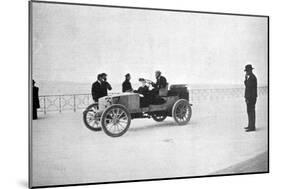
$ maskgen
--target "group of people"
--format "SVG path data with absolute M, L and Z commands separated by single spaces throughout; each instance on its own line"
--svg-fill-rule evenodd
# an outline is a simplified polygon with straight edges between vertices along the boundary
M 150 104 L 160 104 L 165 101 L 159 96 L 159 90 L 166 87 L 168 84 L 166 78 L 162 76 L 160 70 L 155 72 L 156 81 L 155 83 L 149 80 L 144 79 L 140 78 L 141 86 L 137 90 L 133 90 L 130 80 L 131 76 L 129 73 L 125 75 L 125 80 L 122 84 L 122 92 L 135 92 L 143 95 L 140 103 L 141 107 L 147 106 Z M 244 95 L 247 107 L 248 121 L 248 125 L 249 126 L 245 127 L 246 132 L 256 131 L 255 122 L 255 107 L 257 99 L 257 79 L 252 70 L 254 69 L 251 64 L 246 65 L 244 70 L 246 74 L 245 75 L 244 86 L 245 84 L 245 95 Z M 107 73 L 102 73 L 97 75 L 97 81 L 92 84 L 92 97 L 95 102 L 98 102 L 98 99 L 108 95 L 108 90 L 112 90 L 111 85 L 107 81 Z M 35 82 L 33 79 L 32 83 L 33 103 L 32 111 L 33 109 L 33 119 L 37 119 L 37 109 L 40 108 L 39 97 L 39 88 L 35 86 Z M 148 89 L 150 84 L 153 88 L 152 90 Z
M 147 106 L 150 104 L 160 104 L 165 101 L 159 95 L 159 90 L 167 86 L 167 81 L 165 77 L 161 75 L 160 71 L 155 72 L 156 81 L 155 83 L 149 80 L 144 79 L 140 78 L 141 86 L 136 90 L 133 89 L 130 80 L 131 80 L 131 76 L 129 73 L 125 75 L 125 80 L 122 84 L 122 92 L 134 92 L 144 95 L 140 100 L 140 106 L 143 107 Z M 244 95 L 247 107 L 248 121 L 248 126 L 244 128 L 246 132 L 256 131 L 255 122 L 255 107 L 257 99 L 257 81 L 256 77 L 253 73 L 253 68 L 251 64 L 246 65 L 244 70 L 246 74 L 245 75 L 244 86 L 245 84 L 245 95 Z M 100 97 L 107 96 L 107 91 L 112 89 L 111 85 L 106 81 L 107 74 L 103 73 L 98 75 L 97 81 L 92 85 L 92 93 L 93 99 L 96 103 Z M 149 90 L 149 84 L 154 88 L 151 90 Z
M 167 81 L 165 77 L 161 75 L 161 71 L 156 71 L 155 73 L 156 81 L 155 83 L 149 80 L 148 80 L 141 78 L 139 80 L 141 84 L 141 86 L 136 90 L 134 90 L 132 86 L 130 80 L 131 80 L 131 76 L 128 72 L 125 76 L 125 80 L 122 84 L 122 92 L 133 92 L 138 93 L 142 95 L 140 102 L 141 107 L 147 106 L 150 104 L 160 104 L 166 102 L 159 95 L 159 90 L 166 87 L 167 85 Z M 99 98 L 106 96 L 107 96 L 108 92 L 107 91 L 112 89 L 111 85 L 106 81 L 106 75 L 107 74 L 103 73 L 102 74 L 98 74 L 97 79 L 97 81 L 92 84 L 92 96 L 94 101 L 97 102 Z M 148 89 L 150 84 L 153 88 L 152 90 Z
M 150 104 L 163 104 L 165 101 L 160 95 L 159 91 L 166 88 L 168 84 L 166 78 L 163 76 L 162 76 L 160 71 L 156 71 L 155 74 L 156 82 L 152 82 L 152 81 L 141 78 L 140 77 L 139 81 L 141 84 L 141 86 L 136 90 L 133 91 L 140 94 L 144 96 L 140 99 L 140 105 L 141 107 L 145 107 L 149 105 Z M 153 87 L 150 91 L 149 86 L 150 85 Z

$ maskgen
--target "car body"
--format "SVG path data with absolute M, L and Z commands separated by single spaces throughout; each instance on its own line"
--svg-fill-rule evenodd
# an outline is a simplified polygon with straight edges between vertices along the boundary
M 103 129 L 106 134 L 112 137 L 117 137 L 121 136 L 126 133 L 130 125 L 132 119 L 143 118 L 153 118 L 155 121 L 160 122 L 165 120 L 165 118 L 169 116 L 174 118 L 175 122 L 180 125 L 184 125 L 188 123 L 191 117 L 192 113 L 191 105 L 189 101 L 189 92 L 186 85 L 171 85 L 169 91 L 168 88 L 161 91 L 159 91 L 159 96 L 165 100 L 165 102 L 157 105 L 151 104 L 145 107 L 140 107 L 140 100 L 143 96 L 137 93 L 123 93 L 106 96 L 99 99 L 97 103 L 92 104 L 88 107 L 86 109 L 83 114 L 83 119 L 86 126 L 90 129 L 95 131 Z

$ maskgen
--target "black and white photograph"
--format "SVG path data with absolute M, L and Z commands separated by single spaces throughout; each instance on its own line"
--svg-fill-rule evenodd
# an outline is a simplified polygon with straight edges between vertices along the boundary
M 134 7 L 35 1 L 29 1 L 29 113 L 30 117 L 29 132 L 29 187 L 40 187 L 125 182 L 245 174 L 269 173 L 269 16 L 263 15 L 242 14 Z

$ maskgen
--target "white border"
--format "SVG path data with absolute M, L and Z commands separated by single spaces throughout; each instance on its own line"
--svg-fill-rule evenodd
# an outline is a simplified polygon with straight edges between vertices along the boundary
M 27 132 L 28 114 L 27 109 L 28 105 L 27 88 L 28 79 L 27 68 L 28 53 L 27 52 L 28 42 L 27 38 L 28 34 L 28 4 L 27 0 L 18 0 L 1 2 L 0 10 L 1 28 L 0 42 L 1 48 L 1 99 L 2 101 L 0 110 L 1 120 L 1 134 L 0 139 L 1 151 L 0 168 L 1 188 L 27 188 L 27 183 L 28 158 L 27 153 Z M 131 0 L 67 0 L 72 2 L 102 4 L 126 6 L 145 7 L 149 7 L 217 12 L 229 12 L 267 15 L 271 16 L 271 46 L 270 77 L 271 95 L 270 99 L 271 105 L 270 113 L 271 122 L 270 126 L 271 134 L 271 149 L 270 174 L 239 176 L 190 179 L 132 183 L 71 187 L 67 188 L 107 188 L 111 187 L 120 188 L 142 188 L 146 187 L 151 188 L 170 188 L 174 187 L 179 188 L 229 188 L 262 188 L 280 185 L 280 162 L 281 158 L 280 141 L 281 128 L 278 123 L 280 100 L 280 76 L 279 72 L 281 63 L 280 57 L 281 31 L 280 23 L 281 17 L 280 6 L 278 6 L 278 1 L 268 0 L 253 1 L 247 0 L 232 0 L 228 1 L 218 0 L 207 1 L 201 0 L 195 0 L 191 1 L 183 0 L 164 0 L 160 1 L 152 0 L 143 0 L 141 1 Z

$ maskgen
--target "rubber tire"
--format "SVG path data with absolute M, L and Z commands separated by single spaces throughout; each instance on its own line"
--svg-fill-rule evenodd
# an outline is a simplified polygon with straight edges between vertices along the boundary
M 110 106 L 106 109 L 104 111 L 102 114 L 101 119 L 101 125 L 103 130 L 108 136 L 113 137 L 119 137 L 125 134 L 129 128 L 131 121 L 131 116 L 129 112 L 126 107 L 122 106 L 124 105 L 117 104 L 113 104 L 115 105 Z M 105 124 L 104 124 L 107 113 L 113 109 L 115 108 L 119 108 L 123 110 L 126 114 L 128 118 L 128 122 L 126 128 L 121 132 L 116 134 L 111 132 L 106 128 Z
M 155 122 L 160 122 L 164 121 L 167 117 L 167 115 L 163 115 L 165 116 L 161 118 L 159 118 L 155 115 L 152 115 L 153 120 L 157 121 Z
M 192 111 L 191 107 L 186 99 L 181 99 L 177 100 L 173 106 L 172 111 L 172 116 L 177 124 L 179 125 L 183 125 L 187 124 L 190 120 L 192 115 Z M 190 112 L 186 120 L 184 121 L 182 121 L 178 120 L 175 114 L 175 112 L 179 105 L 183 103 L 185 103 L 187 106 L 189 112 Z
M 83 113 L 83 121 L 87 128 L 93 131 L 100 131 L 102 130 L 101 127 L 94 127 L 90 126 L 88 122 L 87 121 L 87 113 L 95 106 L 99 107 L 98 106 L 98 104 L 96 103 L 89 105 Z

